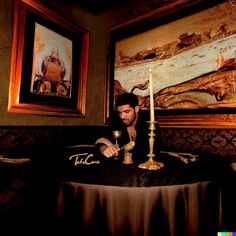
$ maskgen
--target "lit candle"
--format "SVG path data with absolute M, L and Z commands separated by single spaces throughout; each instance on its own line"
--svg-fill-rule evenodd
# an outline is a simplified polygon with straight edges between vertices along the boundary
M 150 121 L 153 122 L 155 121 L 154 112 L 154 101 L 153 92 L 153 88 L 152 73 L 150 68 L 149 71 L 150 72 L 149 75 L 150 91 Z

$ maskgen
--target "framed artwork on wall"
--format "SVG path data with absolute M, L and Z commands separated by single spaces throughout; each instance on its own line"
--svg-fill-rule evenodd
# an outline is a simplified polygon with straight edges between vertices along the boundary
M 108 30 L 108 66 L 106 94 L 105 120 L 108 119 L 114 109 L 114 103 L 117 96 L 124 92 L 131 92 L 137 95 L 142 110 L 149 110 L 150 106 L 149 89 L 149 77 L 152 73 L 155 110 L 160 126 L 175 127 L 236 127 L 236 116 L 234 116 L 236 105 L 236 8 L 230 1 L 222 0 L 209 1 L 203 0 L 194 1 L 184 0 L 167 5 L 119 25 L 113 27 Z
M 88 31 L 68 21 L 45 6 L 36 0 L 14 0 L 14 19 L 12 51 L 9 99 L 8 111 L 17 113 L 58 116 L 85 117 L 85 114 L 88 59 L 89 41 L 90 35 Z

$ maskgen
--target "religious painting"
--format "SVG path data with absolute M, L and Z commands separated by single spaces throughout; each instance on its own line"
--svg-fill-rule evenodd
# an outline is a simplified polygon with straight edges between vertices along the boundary
M 36 0 L 14 0 L 14 15 L 12 53 L 10 84 L 8 111 L 15 113 L 34 114 L 39 115 L 60 116 L 85 117 L 85 112 L 87 78 L 89 39 L 90 35 L 88 31 L 80 27 L 60 16 L 40 3 Z
M 72 74 L 72 41 L 41 25 L 37 23 L 35 25 L 35 35 L 33 55 L 33 62 L 31 84 L 31 92 L 33 93 L 52 96 L 60 96 L 64 97 L 71 98 Z
M 165 118 L 171 119 L 171 115 L 178 114 L 178 118 L 183 115 L 195 114 L 222 113 L 222 109 L 228 109 L 228 112 L 232 112 L 231 108 L 236 108 L 236 8 L 228 1 L 218 1 L 217 4 L 210 4 L 205 1 L 195 2 L 185 1 L 186 7 L 182 5 L 176 8 L 175 12 L 168 13 L 166 9 L 158 11 L 141 18 L 121 26 L 117 26 L 110 30 L 109 34 L 110 40 L 109 50 L 111 54 L 109 63 L 108 88 L 110 90 L 111 110 L 117 96 L 124 92 L 130 92 L 134 93 L 138 96 L 141 108 L 144 110 L 150 109 L 149 86 L 150 83 L 149 78 L 151 72 L 153 80 L 154 102 L 155 111 L 160 115 L 160 119 Z M 137 30 L 130 35 L 127 32 L 135 22 L 138 25 Z M 124 31 L 124 37 L 119 37 Z M 149 26 L 146 31 L 147 21 Z M 197 117 L 191 116 L 192 120 Z M 157 13 L 163 13 L 156 16 Z

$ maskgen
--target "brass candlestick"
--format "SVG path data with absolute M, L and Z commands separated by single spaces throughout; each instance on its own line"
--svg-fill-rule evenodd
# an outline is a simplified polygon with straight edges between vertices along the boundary
M 155 132 L 155 121 L 149 121 L 149 131 L 150 129 L 149 138 L 149 154 L 147 156 L 149 157 L 148 161 L 145 162 L 140 164 L 138 167 L 141 168 L 151 170 L 158 170 L 165 166 L 164 165 L 163 163 L 154 161 L 154 159 L 153 159 L 155 155 L 153 152 L 154 143 L 155 139 L 154 137 L 155 135 L 154 130 Z
M 150 151 L 148 155 L 147 155 L 149 158 L 149 160 L 139 165 L 140 168 L 152 170 L 158 170 L 164 166 L 164 164 L 163 163 L 154 161 L 153 158 L 155 155 L 153 152 L 154 143 L 155 139 L 154 140 L 155 132 L 154 134 L 155 128 L 155 122 L 154 105 L 153 86 L 152 70 L 150 69 L 149 70 L 150 74 L 149 72 L 150 91 L 150 113 L 149 130 L 150 130 L 149 137 L 149 149 Z

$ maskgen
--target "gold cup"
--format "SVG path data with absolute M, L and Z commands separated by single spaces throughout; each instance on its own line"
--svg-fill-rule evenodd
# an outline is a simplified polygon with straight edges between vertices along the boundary
M 117 146 L 118 147 L 119 147 L 118 143 L 118 139 L 121 137 L 122 133 L 122 131 L 120 130 L 114 130 L 112 131 L 113 135 L 114 139 L 115 139 L 115 143 Z

